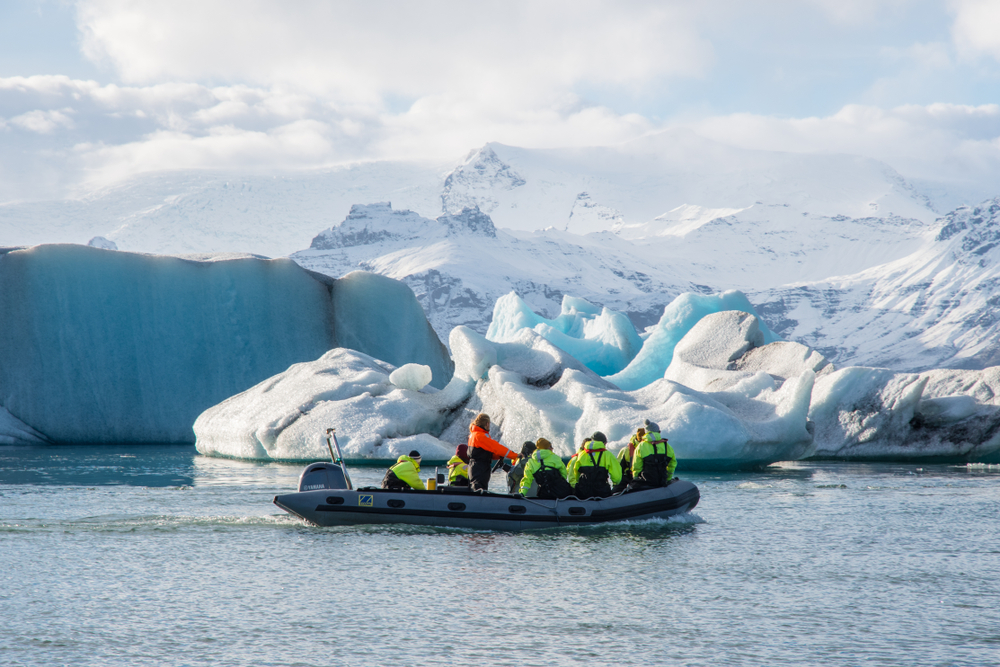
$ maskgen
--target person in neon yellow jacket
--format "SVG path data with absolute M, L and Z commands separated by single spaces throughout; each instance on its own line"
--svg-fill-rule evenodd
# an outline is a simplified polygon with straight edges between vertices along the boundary
M 528 495 L 534 481 L 537 485 L 537 497 L 541 499 L 555 499 L 564 498 L 572 494 L 572 488 L 566 480 L 566 468 L 561 458 L 552 451 L 550 442 L 544 438 L 539 438 L 536 442 L 536 449 L 531 455 L 525 466 L 519 489 L 521 495 Z
M 454 486 L 470 486 L 468 470 L 467 449 L 467 445 L 459 445 L 454 456 L 447 462 L 447 467 L 449 471 L 449 485 Z
M 582 499 L 594 497 L 608 497 L 612 491 L 612 486 L 618 485 L 622 476 L 621 466 L 616 457 L 606 450 L 606 436 L 598 431 L 585 443 L 584 448 L 574 459 L 568 474 L 568 481 L 575 488 L 574 495 Z
M 616 493 L 626 488 L 632 480 L 632 465 L 635 452 L 641 443 L 645 435 L 645 427 L 639 427 L 631 437 L 629 443 L 619 451 L 617 458 L 622 470 L 622 476 L 621 480 L 612 491 Z
M 659 426 L 647 419 L 645 423 L 645 434 L 642 441 L 634 453 L 632 466 L 633 480 L 629 488 L 640 488 L 659 487 L 667 485 L 672 478 L 677 464 L 676 457 L 666 438 L 661 437 Z
M 407 455 L 398 456 L 397 463 L 386 472 L 381 485 L 383 489 L 401 490 L 410 488 L 424 490 L 426 488 L 419 475 L 421 457 L 418 451 L 414 450 Z

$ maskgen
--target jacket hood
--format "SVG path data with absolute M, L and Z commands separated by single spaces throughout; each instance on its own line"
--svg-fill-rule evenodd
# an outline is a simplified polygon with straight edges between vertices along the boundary
M 397 460 L 397 464 L 402 463 L 407 461 L 411 463 L 418 469 L 420 467 L 418 462 L 414 459 L 409 456 L 404 454 L 399 456 Z

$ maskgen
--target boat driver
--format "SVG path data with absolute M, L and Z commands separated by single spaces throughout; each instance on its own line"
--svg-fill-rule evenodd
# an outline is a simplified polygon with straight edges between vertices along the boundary
M 487 491 L 492 471 L 492 463 L 494 459 L 508 458 L 513 460 L 517 458 L 517 454 L 489 436 L 490 418 L 486 413 L 479 413 L 470 425 L 470 433 L 468 441 L 469 463 L 468 471 L 471 489 L 475 491 Z

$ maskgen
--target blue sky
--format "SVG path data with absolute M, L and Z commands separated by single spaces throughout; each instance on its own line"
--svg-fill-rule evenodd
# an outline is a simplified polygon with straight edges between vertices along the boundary
M 140 171 L 197 168 L 300 169 L 367 159 L 397 158 L 455 160 L 489 140 L 527 147 L 606 145 L 681 126 L 727 144 L 766 150 L 858 153 L 884 160 L 909 178 L 983 180 L 1000 172 L 1000 0 L 806 0 L 667 2 L 387 2 L 345 3 L 242 0 L 152 2 L 112 0 L 12 0 L 0 6 L 0 201 L 54 196 L 113 183 Z

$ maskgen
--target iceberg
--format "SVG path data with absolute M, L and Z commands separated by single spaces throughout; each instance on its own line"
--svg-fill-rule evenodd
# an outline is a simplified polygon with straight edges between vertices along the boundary
M 513 340 L 521 329 L 531 329 L 580 361 L 598 375 L 610 375 L 623 370 L 642 348 L 642 340 L 629 320 L 625 315 L 607 308 L 600 308 L 581 298 L 564 295 L 560 315 L 551 320 L 538 315 L 513 291 L 497 300 L 487 335 L 488 340 L 501 343 Z
M 537 314 L 513 291 L 497 300 L 487 335 L 487 340 L 503 343 L 514 339 L 521 330 L 530 329 L 582 362 L 590 369 L 623 390 L 636 390 L 661 379 L 672 362 L 675 346 L 704 316 L 725 311 L 739 311 L 753 317 L 760 335 L 759 345 L 782 340 L 758 318 L 752 305 L 742 292 L 732 290 L 714 295 L 684 293 L 675 298 L 665 309 L 659 322 L 640 336 L 625 315 L 606 308 L 600 308 L 579 297 L 564 296 L 560 315 L 551 320 Z
M 491 435 L 516 451 L 523 441 L 545 436 L 559 455 L 570 456 L 583 438 L 600 429 L 607 435 L 612 450 L 626 445 L 635 428 L 647 418 L 658 422 L 668 435 L 683 467 L 722 468 L 748 467 L 810 455 L 814 443 L 806 422 L 814 376 L 810 370 L 779 385 L 762 371 L 722 392 L 699 392 L 665 378 L 634 392 L 620 390 L 530 328 L 522 328 L 505 343 L 493 342 L 463 326 L 453 329 L 449 342 L 455 358 L 455 375 L 443 390 L 431 393 L 398 387 L 390 378 L 398 368 L 354 351 L 332 350 L 317 361 L 301 363 L 205 411 L 195 423 L 199 453 L 253 459 L 313 460 L 327 456 L 322 435 L 328 427 L 336 428 L 346 457 L 385 461 L 416 447 L 426 459 L 448 459 L 456 445 L 466 442 L 469 422 L 481 410 L 492 415 Z
M 821 355 L 807 346 L 787 341 L 765 342 L 757 318 L 742 312 L 730 311 L 704 316 L 677 345 L 666 377 L 693 389 L 713 392 L 711 396 L 754 395 L 758 388 L 770 391 L 811 374 L 814 378 L 809 402 L 807 427 L 814 436 L 811 456 L 833 459 L 866 460 L 945 460 L 978 461 L 1000 459 L 1000 366 L 978 371 L 941 369 L 922 373 L 901 373 L 882 368 L 858 367 L 836 368 Z
M 1000 367 L 991 367 L 980 371 L 941 369 L 919 373 L 901 373 L 882 368 L 845 367 L 818 379 L 813 391 L 809 418 L 815 423 L 816 457 L 855 460 L 925 460 L 1000 461 Z
M 0 407 L 30 429 L 0 427 L 10 441 L 31 442 L 33 432 L 54 443 L 181 443 L 194 441 L 192 425 L 202 411 L 300 362 L 320 358 L 332 348 L 349 347 L 396 364 L 419 363 L 432 369 L 434 387 L 446 386 L 454 365 L 407 286 L 385 277 L 356 271 L 337 281 L 302 269 L 292 261 L 234 254 L 185 258 L 136 254 L 78 245 L 44 245 L 0 253 L 0 403 Z
M 427 459 L 448 459 L 455 447 L 438 440 L 433 434 L 441 432 L 448 417 L 466 401 L 472 390 L 472 382 L 457 376 L 441 391 L 429 393 L 398 387 L 390 379 L 395 367 L 360 352 L 340 348 L 331 350 L 315 361 L 299 363 L 202 413 L 195 422 L 196 446 L 202 454 L 254 460 L 314 460 L 328 457 L 324 435 L 327 428 L 335 428 L 344 455 L 350 458 L 393 459 L 415 448 Z M 420 438 L 420 447 L 414 445 L 414 438 Z
M 46 437 L 12 415 L 4 408 L 0 406 L 0 445 L 33 445 L 50 444 Z
M 747 313 L 756 317 L 757 313 L 744 294 L 736 289 L 717 294 L 707 295 L 684 293 L 675 298 L 665 309 L 658 323 L 646 332 L 642 348 L 628 366 L 620 372 L 606 378 L 623 389 L 630 390 L 646 386 L 663 376 L 672 361 L 675 347 L 694 326 L 705 316 L 714 313 L 733 310 Z M 769 343 L 781 340 L 757 317 L 763 342 Z

